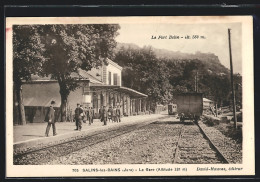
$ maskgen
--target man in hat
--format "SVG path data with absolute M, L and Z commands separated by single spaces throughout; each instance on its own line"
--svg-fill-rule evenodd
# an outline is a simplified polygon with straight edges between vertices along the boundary
M 80 106 L 80 104 L 77 104 L 77 108 L 75 110 L 75 115 L 76 129 L 74 130 L 79 130 L 80 132 L 82 125 L 81 121 L 82 123 L 83 114 L 83 110 Z
M 120 106 L 117 106 L 116 111 L 116 116 L 117 120 L 116 118 L 117 122 L 121 122 L 121 115 Z
M 93 123 L 94 111 L 92 107 L 90 107 L 89 112 L 89 125 L 91 125 Z
M 101 108 L 101 122 L 104 122 L 104 125 L 107 125 L 107 113 L 106 106 L 103 106 L 102 110 Z
M 56 131 L 55 122 L 55 117 L 54 113 L 55 111 L 53 107 L 54 107 L 55 103 L 55 101 L 51 101 L 51 104 L 45 117 L 45 121 L 48 122 L 47 128 L 46 129 L 45 136 L 48 137 L 50 128 L 52 124 L 53 132 L 53 136 L 57 135 Z
M 112 122 L 117 122 L 116 108 L 116 106 L 113 107 L 112 118 Z
M 88 119 L 88 110 L 86 106 L 83 110 L 83 114 L 84 112 L 83 116 L 84 114 L 83 121 L 85 124 Z
M 89 107 L 87 111 L 87 120 L 89 121 L 89 125 L 91 125 L 91 121 L 90 116 L 91 108 Z
M 110 123 L 110 120 L 112 120 L 112 115 L 113 111 L 112 106 L 109 106 L 108 113 L 108 119 Z

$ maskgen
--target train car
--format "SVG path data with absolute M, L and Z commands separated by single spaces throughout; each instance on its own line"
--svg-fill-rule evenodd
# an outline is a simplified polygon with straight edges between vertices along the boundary
M 203 111 L 203 98 L 202 93 L 184 93 L 176 95 L 175 96 L 175 100 L 178 108 L 177 111 L 179 118 L 180 116 L 180 121 L 184 122 L 186 120 L 190 120 L 196 122 L 198 122 Z
M 177 115 L 177 104 L 168 104 L 168 114 L 171 115 Z

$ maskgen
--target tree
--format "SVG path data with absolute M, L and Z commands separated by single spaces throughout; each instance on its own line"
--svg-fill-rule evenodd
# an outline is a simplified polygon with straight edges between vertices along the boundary
M 116 62 L 123 67 L 122 78 L 124 86 L 129 87 L 144 93 L 148 95 L 148 99 L 152 105 L 153 109 L 156 104 L 165 104 L 170 100 L 172 96 L 171 91 L 172 93 L 172 86 L 169 82 L 168 75 L 168 70 L 167 66 L 156 57 L 151 47 L 145 47 L 139 50 L 138 49 L 126 48 L 122 47 L 117 53 L 114 60 Z
M 36 74 L 41 71 L 41 65 L 45 60 L 42 54 L 44 51 L 44 45 L 41 43 L 39 34 L 37 32 L 36 27 L 30 26 L 13 26 L 13 70 L 14 92 L 14 117 L 16 113 L 16 106 L 18 106 L 18 124 L 26 124 L 22 92 L 22 82 L 27 81 L 31 79 L 31 74 Z
M 32 35 L 27 34 L 30 38 L 35 36 L 40 37 L 38 44 L 43 45 L 44 51 L 40 54 L 44 59 L 40 67 L 40 72 L 37 73 L 42 76 L 50 76 L 58 81 L 60 87 L 61 103 L 61 118 L 64 122 L 66 118 L 66 110 L 67 100 L 70 92 L 75 90 L 79 86 L 78 79 L 72 76 L 72 73 L 77 72 L 82 69 L 87 71 L 94 67 L 97 67 L 101 65 L 104 60 L 105 63 L 105 58 L 114 56 L 112 50 L 116 45 L 115 38 L 118 34 L 117 31 L 120 27 L 116 24 L 84 24 L 76 25 L 57 24 L 53 25 L 40 25 L 32 26 L 35 31 Z

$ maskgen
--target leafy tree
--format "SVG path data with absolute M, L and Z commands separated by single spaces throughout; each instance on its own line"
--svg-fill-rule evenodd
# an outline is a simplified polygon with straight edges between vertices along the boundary
M 198 74 L 198 82 L 199 92 L 202 92 L 205 97 L 212 99 L 220 105 L 228 103 L 230 94 L 230 81 L 226 69 L 218 70 L 215 72 L 212 68 L 219 64 L 216 60 L 212 62 L 198 59 L 178 60 L 167 58 L 157 58 L 151 47 L 145 47 L 140 49 L 134 48 L 127 48 L 121 47 L 117 52 L 115 59 L 115 61 L 123 67 L 122 79 L 125 86 L 138 90 L 145 93 L 149 96 L 149 100 L 153 102 L 154 104 L 159 103 L 165 104 L 171 100 L 174 94 L 186 92 L 195 92 L 195 75 Z M 221 69 L 221 65 L 216 67 Z M 240 80 L 238 76 L 236 80 Z M 239 91 L 237 95 L 239 99 Z
M 42 54 L 45 50 L 43 45 L 40 40 L 40 36 L 37 32 L 36 27 L 32 26 L 13 26 L 13 70 L 14 92 L 14 115 L 16 112 L 16 106 L 18 106 L 18 123 L 22 125 L 22 124 L 26 124 L 24 109 L 22 93 L 22 81 L 27 81 L 31 79 L 31 74 L 36 74 L 40 72 L 42 63 L 44 63 L 45 60 Z
M 33 36 L 38 35 L 40 38 L 39 44 L 43 45 L 44 50 L 41 55 L 46 61 L 42 62 L 40 75 L 48 75 L 53 79 L 57 79 L 60 87 L 61 103 L 61 116 L 63 122 L 66 117 L 66 111 L 67 99 L 71 91 L 74 91 L 79 85 L 76 78 L 72 76 L 72 73 L 77 72 L 82 69 L 87 71 L 94 67 L 100 66 L 106 57 L 112 57 L 113 49 L 116 45 L 115 38 L 118 34 L 117 30 L 120 28 L 118 24 L 88 24 L 72 25 L 57 24 L 53 25 L 38 25 L 33 27 L 36 31 L 33 35 L 27 34 L 27 36 Z
M 126 48 L 122 47 L 117 53 L 115 57 L 114 61 L 124 68 L 122 72 L 122 79 L 124 86 L 129 87 L 144 93 L 148 95 L 148 100 L 153 103 L 152 107 L 154 108 L 156 104 L 165 104 L 171 99 L 172 95 L 172 86 L 169 82 L 167 72 L 168 69 L 164 63 L 159 61 L 150 47 L 145 47 L 139 50 L 138 49 Z

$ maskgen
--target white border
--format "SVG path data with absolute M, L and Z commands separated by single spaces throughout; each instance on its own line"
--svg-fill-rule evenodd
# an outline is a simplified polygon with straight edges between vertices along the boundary
M 160 23 L 191 24 L 224 23 L 242 23 L 242 64 L 243 86 L 243 149 L 243 164 L 222 164 L 216 165 L 212 164 L 202 165 L 194 164 L 186 165 L 182 164 L 146 165 L 77 165 L 76 166 L 66 165 L 35 166 L 29 165 L 13 165 L 13 118 L 12 109 L 13 105 L 12 88 L 12 33 L 9 29 L 6 33 L 6 116 L 6 177 L 55 177 L 96 176 L 184 176 L 223 175 L 255 175 L 255 160 L 254 137 L 254 94 L 253 71 L 253 20 L 252 16 L 205 16 L 201 17 L 197 16 L 187 17 L 150 17 L 79 17 L 54 17 L 50 18 L 42 17 L 34 17 L 26 18 L 22 17 L 14 18 L 6 18 L 6 29 L 11 28 L 13 24 L 78 24 L 119 23 Z M 138 171 L 130 172 L 96 172 L 90 173 L 82 172 L 83 169 L 92 167 L 106 169 L 111 167 L 116 168 L 118 167 L 123 168 L 135 169 Z M 227 168 L 232 167 L 242 167 L 243 171 L 229 171 L 225 172 L 221 171 L 196 171 L 197 167 L 223 167 Z M 139 168 L 152 168 L 156 169 L 161 167 L 166 168 L 171 168 L 175 169 L 177 167 L 182 168 L 187 167 L 188 171 L 157 172 L 139 171 Z M 81 171 L 77 173 L 71 171 L 76 168 Z

